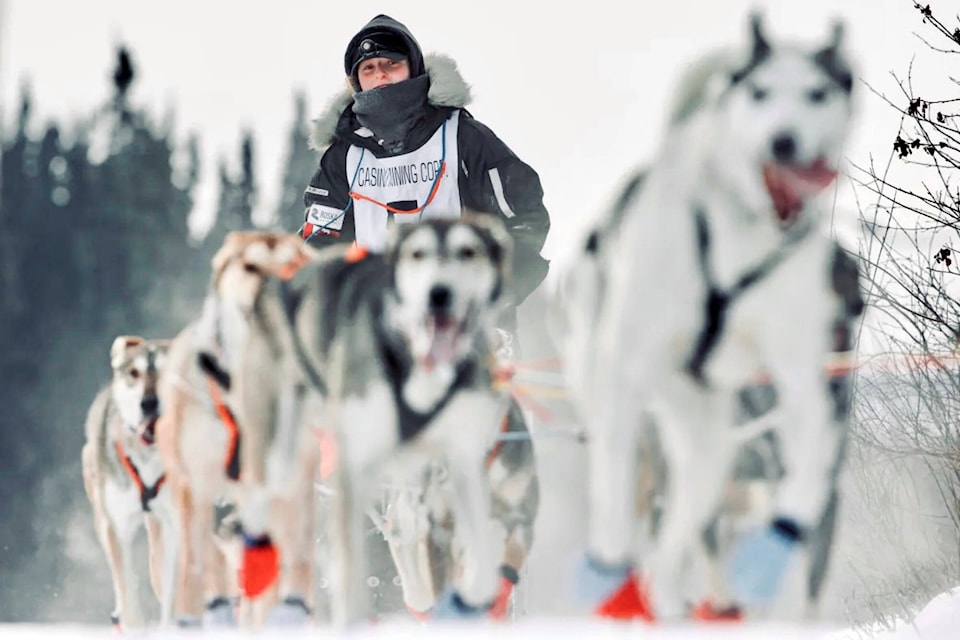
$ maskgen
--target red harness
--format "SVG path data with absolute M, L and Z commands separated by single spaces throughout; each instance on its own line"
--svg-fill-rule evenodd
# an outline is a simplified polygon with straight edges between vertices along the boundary
M 155 483 L 149 487 L 144 483 L 142 477 L 130 458 L 126 454 L 121 442 L 118 439 L 115 443 L 116 452 L 121 463 L 137 487 L 139 491 L 142 509 L 145 513 L 150 511 L 149 503 L 157 496 L 166 479 L 166 474 L 161 475 Z

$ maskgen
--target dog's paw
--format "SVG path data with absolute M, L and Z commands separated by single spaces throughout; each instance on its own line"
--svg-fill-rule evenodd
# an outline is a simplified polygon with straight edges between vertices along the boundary
M 302 597 L 293 595 L 288 595 L 283 601 L 269 610 L 265 617 L 265 625 L 277 627 L 281 626 L 296 626 L 305 625 L 309 623 L 311 616 L 311 610 Z
M 490 610 L 492 603 L 479 606 L 474 606 L 466 603 L 454 589 L 448 588 L 441 595 L 430 613 L 430 620 L 452 620 L 477 619 L 485 617 Z
M 642 589 L 636 574 L 630 565 L 612 566 L 604 565 L 594 560 L 588 555 L 584 555 L 577 564 L 574 574 L 575 593 L 577 600 L 592 608 L 594 614 L 600 617 L 624 620 L 633 619 L 653 620 L 652 611 L 646 594 Z
M 219 596 L 209 601 L 206 606 L 206 610 L 203 616 L 203 627 L 237 627 L 237 621 L 234 612 L 234 603 L 231 599 L 224 596 Z
M 728 577 L 732 592 L 737 601 L 747 605 L 760 605 L 767 604 L 777 595 L 797 543 L 801 538 L 801 529 L 791 521 L 779 519 L 767 528 L 748 532 L 737 541 L 733 550 L 728 571 Z

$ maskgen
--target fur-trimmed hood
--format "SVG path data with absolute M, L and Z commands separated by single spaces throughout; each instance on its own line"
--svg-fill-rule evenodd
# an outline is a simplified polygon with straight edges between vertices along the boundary
M 455 61 L 447 55 L 434 53 L 425 56 L 425 68 L 430 80 L 430 87 L 428 93 L 428 102 L 433 106 L 459 108 L 467 106 L 472 100 L 471 89 L 461 75 Z M 345 88 L 342 92 L 335 96 L 317 118 L 313 120 L 313 125 L 309 139 L 310 148 L 321 153 L 334 142 L 337 125 L 342 115 L 353 104 L 354 94 L 352 88 Z

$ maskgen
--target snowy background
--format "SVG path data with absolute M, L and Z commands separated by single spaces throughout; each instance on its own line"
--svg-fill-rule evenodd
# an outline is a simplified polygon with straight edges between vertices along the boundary
M 0 118 L 5 146 L 16 136 L 18 107 L 26 85 L 33 100 L 28 134 L 39 140 L 55 121 L 65 146 L 92 114 L 110 103 L 116 46 L 127 45 L 138 73 L 128 97 L 131 107 L 164 122 L 174 144 L 198 136 L 199 176 L 190 201 L 189 227 L 198 239 L 225 208 L 218 163 L 234 173 L 242 172 L 241 147 L 245 133 L 254 141 L 252 219 L 294 230 L 301 221 L 294 215 L 278 220 L 296 93 L 303 94 L 307 114 L 316 114 L 343 83 L 342 55 L 345 41 L 372 16 L 384 11 L 408 25 L 427 52 L 441 51 L 455 58 L 476 96 L 470 110 L 540 173 L 553 223 L 544 255 L 558 260 L 587 222 L 599 212 L 631 169 L 647 160 L 658 141 L 664 111 L 678 73 L 702 52 L 743 39 L 748 9 L 763 8 L 771 37 L 822 40 L 833 17 L 845 19 L 848 47 L 858 68 L 857 123 L 846 154 L 855 162 L 886 161 L 899 117 L 866 87 L 896 95 L 890 71 L 904 75 L 912 59 L 916 82 L 943 82 L 945 71 L 916 36 L 921 22 L 911 0 L 794 0 L 646 3 L 600 0 L 565 9 L 501 0 L 451 6 L 417 0 L 369 4 L 287 0 L 251 4 L 213 0 L 169 0 L 159 5 L 123 0 L 0 0 Z M 34 433 L 33 444 L 7 450 L 28 462 L 0 473 L 0 621 L 100 623 L 112 607 L 106 566 L 94 539 L 78 476 L 79 438 L 90 385 L 104 381 L 107 338 L 67 341 L 63 323 L 41 338 L 45 356 L 70 365 L 39 365 L 33 380 L 22 374 L 30 353 L 1 371 L 28 396 L 43 387 L 26 405 L 25 415 L 52 415 L 46 424 L 18 420 L 15 413 L 0 416 L 0 433 Z M 909 618 L 933 596 L 959 583 L 955 524 L 945 515 L 937 481 L 925 459 L 904 457 L 895 464 L 855 449 L 844 482 L 845 509 L 824 613 L 836 628 L 880 620 L 875 633 L 913 634 L 909 626 L 893 631 L 898 619 Z M 523 586 L 529 624 L 496 632 L 519 637 L 577 635 L 583 622 L 566 618 L 573 611 L 564 586 L 570 559 L 583 539 L 583 450 L 573 439 L 546 435 L 536 442 L 544 495 L 535 548 Z M 849 187 L 839 188 L 837 233 L 855 248 L 861 240 L 858 207 Z M 529 357 L 551 355 L 539 326 L 536 296 L 523 311 L 522 341 Z M 115 147 L 110 128 L 94 128 L 90 153 L 102 160 Z M 23 638 L 45 633 L 77 637 L 78 628 L 16 627 Z M 194 308 L 176 298 L 159 305 L 174 317 L 189 317 Z M 150 333 L 177 323 L 138 321 L 124 331 Z M 592 625 L 582 633 L 621 637 L 622 629 Z M 941 624 L 951 607 L 938 600 L 929 625 Z M 766 629 L 759 637 L 789 637 L 789 631 Z M 426 637 L 424 629 L 411 627 L 393 631 Z M 0 223 L 27 213 L 6 209 Z M 0 626 L 0 638 L 15 637 L 13 628 Z

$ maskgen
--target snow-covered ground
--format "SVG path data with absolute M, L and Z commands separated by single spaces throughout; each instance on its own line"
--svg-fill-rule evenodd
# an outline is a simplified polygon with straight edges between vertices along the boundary
M 270 630 L 255 634 L 257 638 L 292 640 L 300 638 L 348 638 L 352 640 L 396 639 L 437 640 L 463 640 L 495 637 L 499 640 L 564 640 L 569 638 L 597 640 L 639 638 L 650 640 L 856 640 L 871 638 L 886 640 L 956 640 L 958 629 L 937 634 L 912 635 L 907 630 L 880 635 L 865 634 L 861 632 L 773 625 L 753 627 L 697 627 L 659 628 L 625 625 L 590 623 L 585 621 L 550 618 L 505 625 L 418 625 L 410 623 L 386 624 L 348 633 L 334 633 L 328 628 L 320 627 L 295 631 Z M 0 636 L 6 640 L 32 640 L 45 639 L 84 640 L 98 638 L 116 638 L 118 634 L 108 627 L 61 625 L 0 625 Z M 205 633 L 154 630 L 134 637 L 157 638 L 174 640 L 204 637 Z M 249 638 L 249 634 L 216 631 L 208 636 L 227 639 Z
M 402 639 L 431 640 L 462 640 L 496 638 L 500 640 L 563 640 L 567 639 L 614 640 L 633 638 L 650 640 L 960 640 L 960 586 L 934 598 L 912 620 L 899 623 L 895 629 L 839 629 L 827 626 L 802 626 L 779 624 L 694 624 L 668 627 L 608 622 L 579 617 L 528 617 L 506 624 L 488 622 L 440 623 L 425 624 L 404 620 L 392 620 L 346 633 L 339 633 L 322 626 L 300 629 L 266 629 L 254 635 L 258 638 L 292 640 L 300 638 L 348 638 L 352 640 Z M 116 638 L 117 633 L 107 626 L 48 625 L 0 625 L 0 640 L 11 640 Z M 207 636 L 219 638 L 250 638 L 250 633 L 218 631 L 200 635 L 196 631 L 164 630 L 155 629 L 131 636 L 173 640 Z
M 299 638 L 347 638 L 351 640 L 396 639 L 438 640 L 442 639 L 459 640 L 496 638 L 500 640 L 561 640 L 569 638 L 597 640 L 636 638 L 655 640 L 725 640 L 852 640 L 863 636 L 849 635 L 826 628 L 803 628 L 779 625 L 768 625 L 746 628 L 742 626 L 710 626 L 663 628 L 642 625 L 607 623 L 575 618 L 551 618 L 530 618 L 510 624 L 479 623 L 475 624 L 422 624 L 410 622 L 390 622 L 343 634 L 331 632 L 330 628 L 320 627 L 296 631 L 284 630 L 268 630 L 255 635 L 259 638 L 282 638 L 288 640 Z M 89 627 L 65 625 L 0 625 L 0 639 L 11 640 L 59 639 L 82 640 L 94 638 L 116 638 L 115 632 L 107 627 Z M 157 630 L 146 633 L 144 637 L 170 639 L 199 637 L 196 632 L 164 631 Z M 225 633 L 218 631 L 210 637 L 229 639 L 250 637 L 241 633 Z M 929 636 L 938 640 L 959 637 L 955 636 Z

